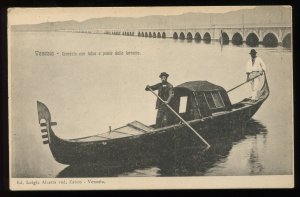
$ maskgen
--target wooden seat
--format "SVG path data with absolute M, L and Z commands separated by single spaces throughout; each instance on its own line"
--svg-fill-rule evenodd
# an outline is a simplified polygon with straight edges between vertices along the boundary
M 155 129 L 142 123 L 137 121 L 134 121 L 128 124 L 128 126 L 130 126 L 134 128 L 138 129 L 144 132 L 149 132 Z
M 113 131 L 103 133 L 96 135 L 83 138 L 73 139 L 70 141 L 79 141 L 83 142 L 88 141 L 101 141 L 119 138 L 127 137 L 144 134 L 145 133 L 150 132 L 155 129 L 151 127 L 137 121 L 133 121 L 125 126 L 112 130 Z

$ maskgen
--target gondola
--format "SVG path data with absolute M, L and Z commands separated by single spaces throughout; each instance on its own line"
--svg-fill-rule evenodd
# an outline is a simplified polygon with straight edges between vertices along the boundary
M 189 129 L 186 124 L 195 129 L 198 134 L 205 137 L 210 135 L 212 130 L 216 130 L 215 136 L 222 137 L 221 128 L 234 128 L 249 121 L 268 97 L 270 93 L 265 73 L 261 78 L 264 79 L 259 92 L 259 99 L 253 102 L 250 98 L 246 98 L 239 102 L 232 104 L 229 98 L 228 93 L 223 87 L 214 84 L 207 81 L 190 81 L 174 87 L 175 96 L 169 106 L 184 120 L 185 124 L 175 115 L 171 118 L 169 125 L 162 128 L 156 128 L 156 125 L 146 125 L 138 121 L 134 121 L 122 127 L 114 129 L 104 133 L 86 137 L 73 139 L 62 139 L 55 134 L 52 128 L 57 122 L 52 122 L 50 112 L 45 104 L 37 100 L 38 118 L 41 128 L 43 143 L 48 144 L 55 160 L 60 163 L 70 165 L 74 165 L 80 163 L 90 163 L 101 162 L 106 163 L 117 162 L 126 162 L 132 160 L 136 161 L 155 156 L 165 156 L 177 149 L 180 150 L 193 144 L 199 147 L 199 150 L 205 148 L 205 144 L 201 143 Z

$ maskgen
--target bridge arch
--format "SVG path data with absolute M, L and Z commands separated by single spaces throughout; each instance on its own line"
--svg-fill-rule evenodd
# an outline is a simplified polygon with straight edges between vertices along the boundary
M 159 31 L 157 34 L 157 38 L 161 38 L 161 33 Z
M 145 37 L 148 37 L 148 32 L 145 32 Z
M 267 31 L 262 34 L 262 39 L 266 37 L 265 36 L 269 34 L 273 34 L 279 42 L 279 40 L 280 40 L 278 35 L 276 35 L 278 34 L 273 31 Z
M 222 32 L 222 36 L 221 34 L 223 43 L 221 44 L 225 45 L 228 45 L 229 43 L 229 37 L 227 33 L 226 32 Z
M 140 31 L 139 33 L 138 31 L 138 37 L 142 36 L 141 35 Z
M 162 38 L 166 38 L 166 33 L 164 31 L 162 34 Z
M 144 32 L 143 33 L 142 31 L 141 36 L 144 37 Z
M 206 43 L 210 43 L 211 41 L 211 35 L 207 32 L 206 32 L 203 37 L 204 42 Z
M 173 36 L 174 39 L 178 39 L 178 35 L 176 31 L 175 33 L 174 31 Z
M 235 33 L 234 34 L 232 38 L 232 43 L 235 45 L 242 45 L 243 43 L 243 38 L 241 34 L 242 33 L 237 32 Z
M 286 48 L 291 48 L 291 33 L 289 33 L 287 34 L 283 37 L 282 43 L 282 46 Z
M 149 33 L 149 37 L 152 37 L 152 33 L 150 31 Z
M 184 40 L 185 39 L 185 35 L 182 31 L 179 36 L 180 41 L 181 40 Z
M 248 34 L 246 38 L 246 44 L 251 47 L 254 47 L 259 45 L 259 39 L 256 33 L 252 32 Z
M 156 34 L 157 33 L 153 32 L 153 38 L 156 38 Z
M 187 40 L 190 41 L 193 39 L 192 33 L 188 32 L 187 35 Z
M 263 45 L 266 47 L 277 47 L 278 45 L 278 37 L 275 33 L 271 32 L 267 33 L 266 33 L 263 38 Z
M 200 42 L 201 40 L 201 36 L 199 32 L 196 32 L 194 38 L 194 39 L 196 42 Z

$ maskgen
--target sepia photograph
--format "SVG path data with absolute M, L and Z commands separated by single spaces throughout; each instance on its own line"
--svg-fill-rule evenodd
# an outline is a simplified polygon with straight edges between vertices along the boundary
M 10 190 L 57 190 L 184 189 L 239 188 L 294 188 L 294 136 L 292 6 L 199 6 L 165 7 L 29 8 L 8 8 L 8 24 L 9 144 Z

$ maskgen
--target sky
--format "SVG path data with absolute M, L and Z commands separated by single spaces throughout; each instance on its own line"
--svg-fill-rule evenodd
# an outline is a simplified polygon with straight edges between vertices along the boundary
M 86 8 L 12 8 L 8 10 L 8 22 L 10 25 L 27 24 L 36 24 L 46 22 L 51 22 L 71 20 L 75 20 L 80 22 L 91 18 L 114 17 L 141 17 L 151 15 L 178 15 L 191 12 L 214 13 L 223 13 L 231 11 L 236 11 L 242 9 L 251 9 L 256 7 L 254 6 L 199 6 L 197 7 L 193 6 L 187 7 L 124 7 Z

